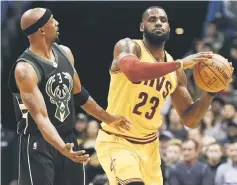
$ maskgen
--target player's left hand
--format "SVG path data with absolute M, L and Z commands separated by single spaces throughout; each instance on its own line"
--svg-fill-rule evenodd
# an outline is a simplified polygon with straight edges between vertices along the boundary
M 123 116 L 117 115 L 112 116 L 114 117 L 114 121 L 108 124 L 113 127 L 119 131 L 124 133 L 125 132 L 130 130 L 131 128 L 131 124 L 132 124 L 128 119 Z
M 84 150 L 77 151 L 73 151 L 74 144 L 72 143 L 66 143 L 63 151 L 62 154 L 70 159 L 75 162 L 80 163 L 87 163 L 90 159 L 88 154 L 86 154 Z
M 226 86 L 225 89 L 227 87 L 229 83 L 231 83 L 233 79 L 232 78 L 233 73 L 234 71 L 234 67 L 232 66 L 232 62 L 229 62 L 227 58 L 226 60 L 229 64 L 231 69 L 231 76 L 229 82 Z M 213 93 L 208 92 L 208 94 L 213 96 L 214 98 L 215 94 L 216 94 L 219 92 Z M 224 89 L 223 88 L 223 90 L 224 90 Z
M 199 62 L 203 62 L 207 60 L 211 60 L 213 55 L 213 52 L 198 52 L 200 53 L 196 53 L 185 57 L 186 58 L 181 59 L 183 62 L 183 68 L 185 69 L 190 68 L 188 69 L 192 69 L 192 68 L 195 64 Z

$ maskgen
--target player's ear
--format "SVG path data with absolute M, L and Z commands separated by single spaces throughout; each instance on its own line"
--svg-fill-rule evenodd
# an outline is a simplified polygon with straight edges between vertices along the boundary
M 142 21 L 140 24 L 140 31 L 143 32 L 144 32 L 144 23 Z
M 41 28 L 37 30 L 41 33 L 39 34 L 43 34 L 44 36 L 45 32 L 43 28 Z

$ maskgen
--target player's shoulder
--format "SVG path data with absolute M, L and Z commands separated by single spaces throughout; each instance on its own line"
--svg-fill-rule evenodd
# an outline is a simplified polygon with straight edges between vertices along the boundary
M 16 79 L 20 79 L 22 81 L 24 79 L 33 80 L 37 78 L 37 75 L 33 67 L 30 63 L 24 61 L 20 61 L 18 62 L 17 62 L 14 73 Z
M 21 60 L 16 63 L 15 72 L 21 73 L 22 72 L 34 70 L 31 64 L 22 60 Z
M 169 53 L 165 50 L 166 57 L 168 62 L 170 61 L 174 61 L 174 59 L 170 53 Z
M 141 40 L 129 38 L 127 37 L 128 38 L 123 38 L 117 41 L 116 46 L 118 46 L 119 44 L 120 48 L 122 46 L 129 46 L 127 45 L 134 46 L 139 46 L 138 41 L 142 41 Z
M 140 45 L 136 42 L 136 40 L 129 38 L 122 38 L 124 39 L 120 39 L 115 45 L 114 50 L 114 56 L 119 56 L 120 53 L 125 52 L 131 52 L 139 57 L 141 53 L 141 49 Z
M 67 54 L 70 53 L 71 53 L 71 49 L 67 46 L 63 45 L 59 45 L 60 48 L 64 50 Z
M 63 45 L 59 45 L 59 46 L 66 54 L 72 64 L 74 64 L 74 57 L 71 50 L 68 46 Z
M 127 46 L 133 44 L 133 43 L 132 39 L 128 38 L 123 38 L 119 40 L 118 40 L 115 45 L 114 47 L 115 51 L 117 48 L 122 48 Z

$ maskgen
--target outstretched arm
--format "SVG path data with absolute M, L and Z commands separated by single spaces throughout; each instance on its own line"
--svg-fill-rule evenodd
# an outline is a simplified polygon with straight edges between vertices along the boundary
M 70 144 L 66 145 L 59 135 L 57 131 L 49 119 L 44 99 L 39 89 L 38 88 L 38 78 L 36 73 L 32 66 L 28 63 L 24 62 L 20 62 L 16 65 L 15 72 L 15 78 L 18 88 L 19 88 L 21 97 L 24 104 L 29 111 L 32 117 L 37 125 L 45 140 L 53 146 L 64 155 L 72 159 L 71 157 L 74 156 L 80 155 L 83 153 L 81 152 L 70 152 L 72 146 Z
M 141 53 L 141 49 L 139 45 L 135 42 L 132 40 L 128 38 L 121 40 L 117 42 L 114 48 L 114 58 L 111 69 L 113 71 L 117 71 L 119 70 L 125 74 L 128 79 L 132 82 L 142 81 L 147 80 L 152 80 L 161 77 L 178 69 L 182 66 L 182 62 L 181 61 L 165 63 L 157 63 L 141 62 L 138 58 L 140 57 Z
M 113 71 L 117 71 L 119 70 L 124 73 L 127 78 L 132 82 L 151 80 L 161 77 L 178 69 L 183 68 L 189 68 L 193 66 L 196 62 L 205 61 L 213 56 L 211 52 L 203 52 L 192 55 L 186 57 L 181 60 L 177 60 L 172 62 L 159 62 L 155 63 L 145 62 L 140 61 L 139 58 L 141 54 L 141 50 L 140 46 L 131 39 L 127 38 L 123 39 L 116 43 L 114 50 L 114 58 L 111 69 Z
M 117 118 L 119 117 L 111 115 L 108 113 L 101 107 L 95 102 L 91 96 L 90 95 L 83 105 L 80 106 L 88 113 L 99 120 L 109 124 L 119 119 Z M 77 72 L 75 71 L 73 80 L 74 82 L 74 88 L 73 93 L 76 94 L 81 93 L 82 89 L 81 83 Z M 71 51 L 68 47 L 60 45 L 64 50 L 67 54 L 69 58 L 73 65 L 74 65 L 74 59 L 73 55 Z M 119 118 L 123 119 L 122 117 Z
M 192 128 L 196 127 L 208 109 L 214 97 L 210 95 L 207 92 L 205 95 L 194 102 L 190 94 L 187 89 L 187 81 L 186 76 L 183 70 L 179 69 L 181 70 L 177 70 L 178 81 L 178 85 L 176 89 L 171 95 L 172 104 L 177 111 L 181 120 L 183 124 L 191 128 Z

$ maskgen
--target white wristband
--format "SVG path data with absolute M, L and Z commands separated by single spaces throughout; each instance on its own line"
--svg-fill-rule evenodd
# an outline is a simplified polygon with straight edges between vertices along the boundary
M 183 69 L 183 61 L 179 59 L 180 60 L 177 60 L 178 63 L 179 61 L 181 65 L 180 68 Z

